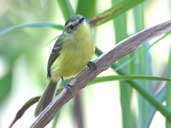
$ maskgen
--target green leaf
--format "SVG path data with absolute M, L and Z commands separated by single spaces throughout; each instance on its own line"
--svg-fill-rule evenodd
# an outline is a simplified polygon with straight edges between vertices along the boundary
M 132 127 L 133 127 L 133 115 L 131 109 L 131 95 L 132 89 L 130 85 L 125 81 L 121 81 L 119 82 L 120 92 L 120 102 L 122 110 L 122 120 L 123 128 Z M 115 35 L 115 39 L 116 43 L 120 43 L 119 42 L 127 37 L 128 37 L 127 30 L 127 16 L 125 12 L 114 19 L 114 25 Z M 120 65 L 128 60 L 129 60 L 129 56 L 127 56 L 122 59 L 118 61 L 119 66 Z M 112 6 L 114 6 L 118 4 L 122 1 L 118 0 L 112 0 Z M 128 72 L 130 67 L 128 64 L 127 66 L 123 68 Z M 122 2 L 126 1 L 127 0 L 122 0 L 124 1 Z
M 145 99 L 149 101 L 150 105 L 151 104 L 165 116 L 165 117 L 169 122 L 171 119 L 171 112 L 169 111 L 168 110 L 168 109 L 163 106 L 162 105 L 160 102 L 155 99 L 152 95 L 145 91 L 145 89 L 140 86 L 139 86 L 136 84 L 131 83 L 131 81 L 134 80 L 161 80 L 169 81 L 170 83 L 171 79 L 170 78 L 158 77 L 154 76 L 156 77 L 148 76 L 116 76 L 112 75 L 114 76 L 109 76 L 96 78 L 96 79 L 89 83 L 91 84 L 95 84 L 99 82 L 101 83 L 102 82 L 107 82 L 115 80 L 125 80 L 129 82 L 131 86 L 137 90 Z
M 162 105 L 159 101 L 158 101 L 141 87 L 141 85 L 140 87 L 141 83 L 138 83 L 134 81 L 127 79 L 126 82 L 131 86 L 138 92 L 154 107 L 159 111 L 169 120 L 171 120 L 171 113 L 163 106 Z M 117 73 L 121 75 L 126 75 L 126 72 L 121 69 L 119 69 L 115 71 L 117 72 Z M 101 49 L 96 48 L 96 53 L 97 55 L 101 55 L 102 53 L 103 52 L 99 50 Z M 112 67 L 113 70 L 115 70 L 118 66 L 119 65 L 113 64 Z
M 166 91 L 167 89 L 166 94 L 166 105 L 170 112 L 171 112 L 171 82 L 167 82 L 166 87 Z M 170 48 L 170 52 L 169 55 L 170 53 L 168 60 L 168 75 L 170 78 L 171 74 L 171 58 L 170 60 L 171 56 L 171 50 Z M 171 122 L 168 120 L 166 120 L 166 128 L 171 128 Z
M 57 112 L 54 119 L 53 120 L 52 127 L 50 128 L 56 128 L 56 126 L 59 120 L 59 118 L 61 114 L 60 115 L 61 111 L 60 111 L 58 112 Z
M 0 79 L 0 102 L 2 105 L 2 102 L 6 100 L 7 96 L 10 94 L 12 83 L 12 71 L 10 71 Z
M 167 33 L 162 36 L 151 44 L 149 47 L 149 49 L 158 43 L 163 39 L 169 35 L 171 34 L 169 33 L 171 32 Z
M 31 23 L 21 24 L 8 27 L 4 29 L 1 29 L 0 32 L 0 36 L 4 36 L 3 35 L 16 29 L 29 28 L 41 28 L 45 27 L 59 29 L 59 30 L 63 30 L 63 26 L 62 25 L 54 24 L 56 23 L 44 22 L 38 22 L 32 23 L 34 22 Z
M 143 47 L 142 47 L 135 53 L 136 59 L 137 64 L 135 72 L 133 73 L 138 74 L 152 75 L 152 68 L 151 59 L 151 55 L 148 49 L 149 49 L 149 42 L 146 42 Z M 139 124 L 140 128 L 148 128 L 149 121 L 151 121 L 151 115 L 149 115 L 149 111 L 150 112 L 154 110 L 153 106 L 148 103 L 146 99 L 145 99 L 140 95 L 138 93 L 138 100 L 137 98 L 138 106 L 138 116 Z M 144 29 L 144 9 L 143 4 L 139 4 L 134 10 L 134 14 L 135 24 L 136 32 L 140 31 L 140 30 Z M 152 85 L 151 81 L 142 81 L 142 88 L 143 88 L 149 93 L 153 92 L 152 91 Z M 143 60 L 145 61 L 142 61 Z
M 107 10 L 106 11 L 101 13 L 94 17 L 90 20 L 90 24 L 94 25 L 95 26 L 102 24 L 108 21 L 121 14 L 125 12 L 131 8 L 143 2 L 145 0 L 124 0 L 126 1 L 122 1 L 115 5 L 111 8 Z
M 96 0 L 78 0 L 78 3 L 76 11 L 77 14 L 80 14 L 88 18 L 90 18 L 95 15 L 96 7 Z
M 74 11 L 69 0 L 57 0 L 58 3 L 60 8 L 61 8 L 62 12 L 62 13 L 64 16 L 65 20 L 69 19 L 70 17 L 70 16 L 74 15 Z
M 109 76 L 97 77 L 96 79 L 90 82 L 90 84 L 95 84 L 103 82 L 108 82 L 116 80 L 122 81 L 125 80 L 123 81 L 128 80 L 132 80 L 130 81 L 137 80 L 144 80 L 142 81 L 147 80 L 148 80 L 152 81 L 150 80 L 162 81 L 166 81 L 171 82 L 171 78 L 160 77 L 156 76 L 150 76 L 136 75 L 126 75 L 128 76 L 124 75 L 111 75 Z

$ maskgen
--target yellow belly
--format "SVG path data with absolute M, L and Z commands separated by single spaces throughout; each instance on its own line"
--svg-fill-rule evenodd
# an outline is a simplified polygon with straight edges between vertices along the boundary
M 82 42 L 75 42 L 76 40 L 74 39 L 69 42 L 71 43 L 64 43 L 64 46 L 59 56 L 53 64 L 51 68 L 51 72 L 52 76 L 51 79 L 53 80 L 57 80 L 62 77 L 66 79 L 66 78 L 70 78 L 73 77 L 82 71 L 90 60 L 91 60 L 92 57 L 94 52 L 94 45 L 91 39 L 84 38 L 86 39 L 79 40 Z

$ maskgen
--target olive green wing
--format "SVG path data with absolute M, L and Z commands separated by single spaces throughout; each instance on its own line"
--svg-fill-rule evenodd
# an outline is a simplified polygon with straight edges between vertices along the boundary
M 53 63 L 59 56 L 63 46 L 64 35 L 60 35 L 58 39 L 55 43 L 52 50 L 48 60 L 47 71 L 47 77 L 50 78 L 51 76 L 51 69 L 50 69 Z

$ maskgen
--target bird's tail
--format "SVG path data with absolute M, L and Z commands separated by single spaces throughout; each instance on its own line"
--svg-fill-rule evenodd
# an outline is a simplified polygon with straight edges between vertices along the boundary
M 35 113 L 35 117 L 39 115 L 47 106 L 52 100 L 55 93 L 56 88 L 57 84 L 57 82 L 50 81 L 46 89 L 40 99 L 37 106 L 36 105 Z

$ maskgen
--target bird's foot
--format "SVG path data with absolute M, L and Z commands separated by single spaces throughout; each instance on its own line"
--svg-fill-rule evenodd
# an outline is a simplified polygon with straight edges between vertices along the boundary
M 87 65 L 90 69 L 91 70 L 96 70 L 97 68 L 96 64 L 94 62 L 90 61 L 89 61 Z
M 66 90 L 69 91 L 72 95 L 73 97 L 74 95 L 74 91 L 73 93 L 72 85 L 68 83 L 66 83 L 65 85 L 64 83 L 64 88 L 68 89 Z

